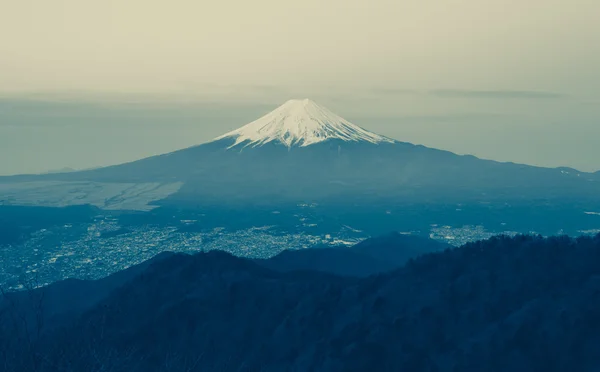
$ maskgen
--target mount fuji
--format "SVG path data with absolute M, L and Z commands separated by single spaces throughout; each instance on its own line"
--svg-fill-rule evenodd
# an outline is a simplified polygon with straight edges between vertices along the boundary
M 18 192 L 26 185 L 47 183 L 55 188 L 102 184 L 113 187 L 112 193 L 97 196 L 100 206 L 117 209 L 126 208 L 131 197 L 146 204 L 192 208 L 207 205 L 254 205 L 284 203 L 328 203 L 350 205 L 367 205 L 380 202 L 441 203 L 571 200 L 600 200 L 600 179 L 598 175 L 565 168 L 546 168 L 491 161 L 398 141 L 363 129 L 310 100 L 305 99 L 289 101 L 257 120 L 203 144 L 169 153 L 114 166 L 77 172 L 0 177 L 0 199 L 17 205 L 23 194 Z M 39 188 L 24 199 L 40 201 Z M 72 199 L 60 199 L 63 204 L 75 203 Z
M 282 144 L 288 147 L 298 146 L 303 147 L 329 140 L 335 139 L 347 142 L 366 142 L 376 144 L 386 142 L 394 144 L 394 140 L 369 132 L 358 126 L 351 123 L 312 101 L 308 99 L 302 100 L 289 100 L 281 106 L 265 116 L 238 129 L 220 136 L 216 140 L 232 138 L 236 142 L 229 147 L 235 147 L 241 145 L 255 147 L 274 142 Z

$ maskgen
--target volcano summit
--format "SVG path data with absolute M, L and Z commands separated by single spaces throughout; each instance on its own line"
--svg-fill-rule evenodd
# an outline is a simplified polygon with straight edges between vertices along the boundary
M 393 143 L 393 140 L 367 131 L 360 127 L 351 123 L 323 107 L 308 99 L 301 100 L 289 100 L 278 108 L 257 120 L 238 129 L 220 136 L 216 140 L 231 138 L 235 139 L 234 147 L 239 145 L 255 147 L 272 142 L 278 142 L 288 147 L 297 146 L 307 146 L 332 139 L 336 139 L 348 142 L 358 142 L 363 141 L 375 144 L 385 142 Z

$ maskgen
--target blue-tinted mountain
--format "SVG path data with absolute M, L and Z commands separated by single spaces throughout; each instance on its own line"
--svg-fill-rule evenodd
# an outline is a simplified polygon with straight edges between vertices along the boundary
M 543 168 L 511 163 L 501 163 L 434 149 L 395 140 L 368 131 L 351 123 L 309 100 L 291 100 L 272 112 L 249 124 L 201 145 L 124 164 L 84 171 L 34 176 L 2 177 L 0 182 L 47 180 L 134 183 L 182 183 L 181 189 L 155 204 L 191 208 L 212 204 L 221 205 L 241 204 L 250 205 L 293 203 L 310 201 L 333 204 L 368 204 L 393 201 L 397 202 L 442 203 L 470 201 L 481 202 L 497 201 L 514 202 L 537 200 L 600 200 L 600 180 L 593 174 L 565 168 Z

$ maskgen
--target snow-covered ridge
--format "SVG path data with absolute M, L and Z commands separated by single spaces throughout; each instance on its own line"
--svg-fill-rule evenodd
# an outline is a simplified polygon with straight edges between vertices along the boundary
M 358 126 L 351 123 L 323 107 L 308 99 L 302 100 L 290 100 L 266 115 L 240 128 L 216 138 L 215 141 L 227 138 L 235 138 L 235 142 L 231 147 L 241 144 L 253 147 L 260 146 L 274 141 L 282 143 L 288 147 L 297 146 L 307 146 L 330 139 L 337 139 L 354 142 L 364 141 L 376 144 L 384 142 L 394 143 L 392 139 L 372 133 Z

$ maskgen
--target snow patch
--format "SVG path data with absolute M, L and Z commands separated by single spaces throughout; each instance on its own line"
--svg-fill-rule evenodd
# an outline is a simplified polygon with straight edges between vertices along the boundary
M 386 137 L 375 134 L 349 122 L 325 108 L 308 99 L 302 100 L 290 100 L 266 115 L 240 128 L 218 137 L 214 141 L 230 138 L 235 138 L 235 143 L 230 148 L 242 144 L 246 146 L 256 147 L 273 142 L 279 142 L 288 147 L 296 146 L 303 147 L 331 139 L 337 139 L 349 142 L 358 142 L 362 141 L 376 144 L 385 142 L 390 143 L 396 142 Z
M 81 181 L 77 182 L 49 181 L 34 181 L 28 182 L 0 184 L 0 205 L 44 206 L 51 207 L 61 207 L 65 206 L 90 204 L 106 210 L 135 210 L 146 211 L 156 208 L 151 202 L 163 199 L 179 190 L 182 185 L 181 182 L 164 184 L 158 183 L 109 183 Z

